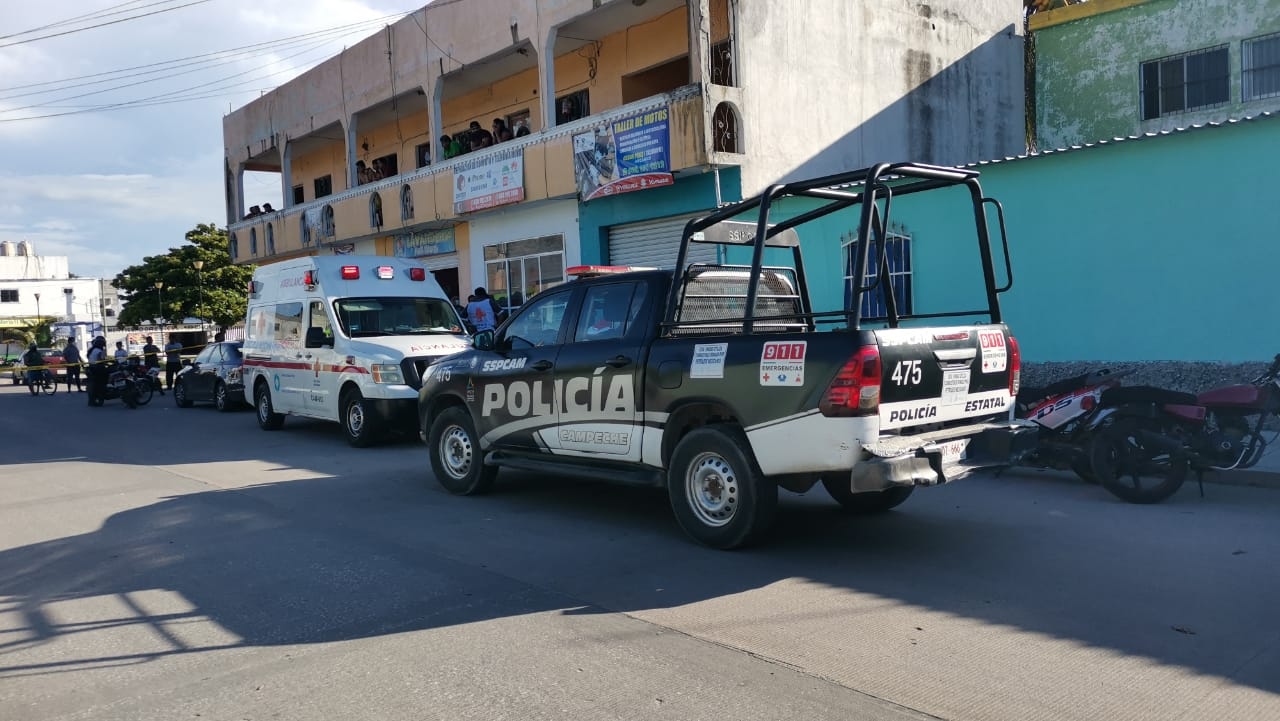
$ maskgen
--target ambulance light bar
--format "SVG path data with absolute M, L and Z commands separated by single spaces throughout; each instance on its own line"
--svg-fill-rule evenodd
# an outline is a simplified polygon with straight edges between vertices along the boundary
M 359 279 L 360 275 L 358 266 L 351 265 L 341 266 L 341 278 L 345 280 L 354 280 Z
M 566 270 L 566 275 L 582 278 L 587 278 L 605 275 L 638 271 L 653 270 L 658 269 L 654 267 L 610 265 L 609 266 L 601 265 L 581 265 L 570 267 Z

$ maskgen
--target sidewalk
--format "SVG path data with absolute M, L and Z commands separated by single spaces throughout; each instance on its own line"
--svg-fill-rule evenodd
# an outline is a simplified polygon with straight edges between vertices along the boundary
M 1266 453 L 1255 467 L 1248 469 L 1206 473 L 1205 478 L 1205 483 L 1217 483 L 1231 485 L 1253 486 L 1280 489 L 1280 441 L 1267 448 Z

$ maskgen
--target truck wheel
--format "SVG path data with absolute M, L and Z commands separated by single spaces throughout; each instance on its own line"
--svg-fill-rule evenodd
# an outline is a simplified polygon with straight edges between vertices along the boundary
M 451 493 L 458 495 L 474 495 L 486 493 L 492 488 L 498 471 L 497 466 L 483 464 L 483 452 L 470 414 L 463 408 L 454 406 L 439 414 L 432 423 L 426 437 L 430 455 L 431 466 L 438 483 Z
M 777 486 L 763 477 L 752 456 L 747 440 L 738 431 L 709 426 L 693 430 L 680 440 L 672 455 L 667 480 L 669 498 L 678 523 L 685 532 L 700 543 L 719 549 L 732 549 L 746 545 L 757 539 L 772 523 L 777 507 Z
M 376 443 L 379 439 L 382 423 L 358 390 L 351 390 L 343 394 L 340 404 L 342 424 L 349 444 L 354 447 L 368 447 Z
M 896 486 L 880 491 L 854 493 L 851 489 L 849 476 L 845 475 L 838 477 L 822 477 L 822 484 L 827 491 L 845 510 L 855 514 L 867 515 L 885 512 L 901 504 L 913 493 L 915 486 Z
M 261 429 L 271 431 L 280 429 L 284 422 L 284 415 L 274 412 L 269 389 L 265 382 L 258 384 L 255 388 L 255 403 L 257 420 Z

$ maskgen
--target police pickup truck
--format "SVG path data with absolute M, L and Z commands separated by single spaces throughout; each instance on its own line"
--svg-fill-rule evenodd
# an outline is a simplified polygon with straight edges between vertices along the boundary
M 985 208 L 999 203 L 983 197 L 975 171 L 903 162 L 786 185 L 689 221 L 673 269 L 631 270 L 576 280 L 539 293 L 496 330 L 477 334 L 472 347 L 428 367 L 418 399 L 420 429 L 436 480 L 451 493 L 467 495 L 489 491 L 500 466 L 666 487 L 677 522 L 689 536 L 705 545 L 728 549 L 751 543 L 771 526 L 781 488 L 800 493 L 819 483 L 844 507 L 859 514 L 885 511 L 905 501 L 917 486 L 947 483 L 980 469 L 1011 465 L 1034 444 L 1035 426 L 1011 415 L 1021 372 L 1018 345 L 1001 318 L 999 295 L 1013 283 L 1001 219 L 1004 279 L 998 285 Z M 890 225 L 890 201 L 913 202 L 947 188 L 960 191 L 965 221 L 958 229 L 976 240 L 980 309 L 914 315 L 902 306 L 906 296 L 891 278 L 901 225 Z M 844 244 L 844 307 L 820 312 L 811 307 L 797 228 L 817 228 L 807 245 L 824 243 L 820 219 L 843 210 L 853 211 Z M 740 256 L 741 263 L 685 264 L 691 242 L 719 243 L 724 257 Z M 765 266 L 765 254 L 790 256 L 787 264 Z M 941 317 L 962 322 L 938 326 Z M 732 220 L 749 212 L 750 223 Z

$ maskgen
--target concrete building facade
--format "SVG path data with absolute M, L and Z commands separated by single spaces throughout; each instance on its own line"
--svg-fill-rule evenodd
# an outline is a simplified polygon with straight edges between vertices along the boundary
M 1027 23 L 1036 45 L 1036 132 L 1038 148 L 1050 149 L 1280 111 L 1280 0 L 1096 0 L 1032 15 Z
M 1023 152 L 1021 3 L 1016 1 L 903 3 L 899 0 L 806 0 L 803 8 L 767 0 L 462 0 L 426 6 L 224 117 L 226 196 L 233 262 L 263 263 L 304 254 L 367 253 L 421 257 L 447 288 L 463 297 L 480 284 L 509 305 L 564 280 L 565 268 L 581 263 L 675 260 L 673 229 L 685 217 L 757 192 L 774 182 L 900 159 L 950 164 Z M 245 172 L 278 174 L 279 206 L 245 197 Z M 498 141 L 455 156 L 441 136 L 475 138 L 473 122 Z
M 73 277 L 69 271 L 69 259 L 65 256 L 42 256 L 36 254 L 34 246 L 28 241 L 0 241 L 0 327 L 21 327 L 44 320 L 55 320 L 54 336 L 65 337 L 71 334 L 81 339 L 86 333 L 100 332 L 104 324 L 113 324 L 115 311 L 104 304 L 103 283 L 100 279 Z

